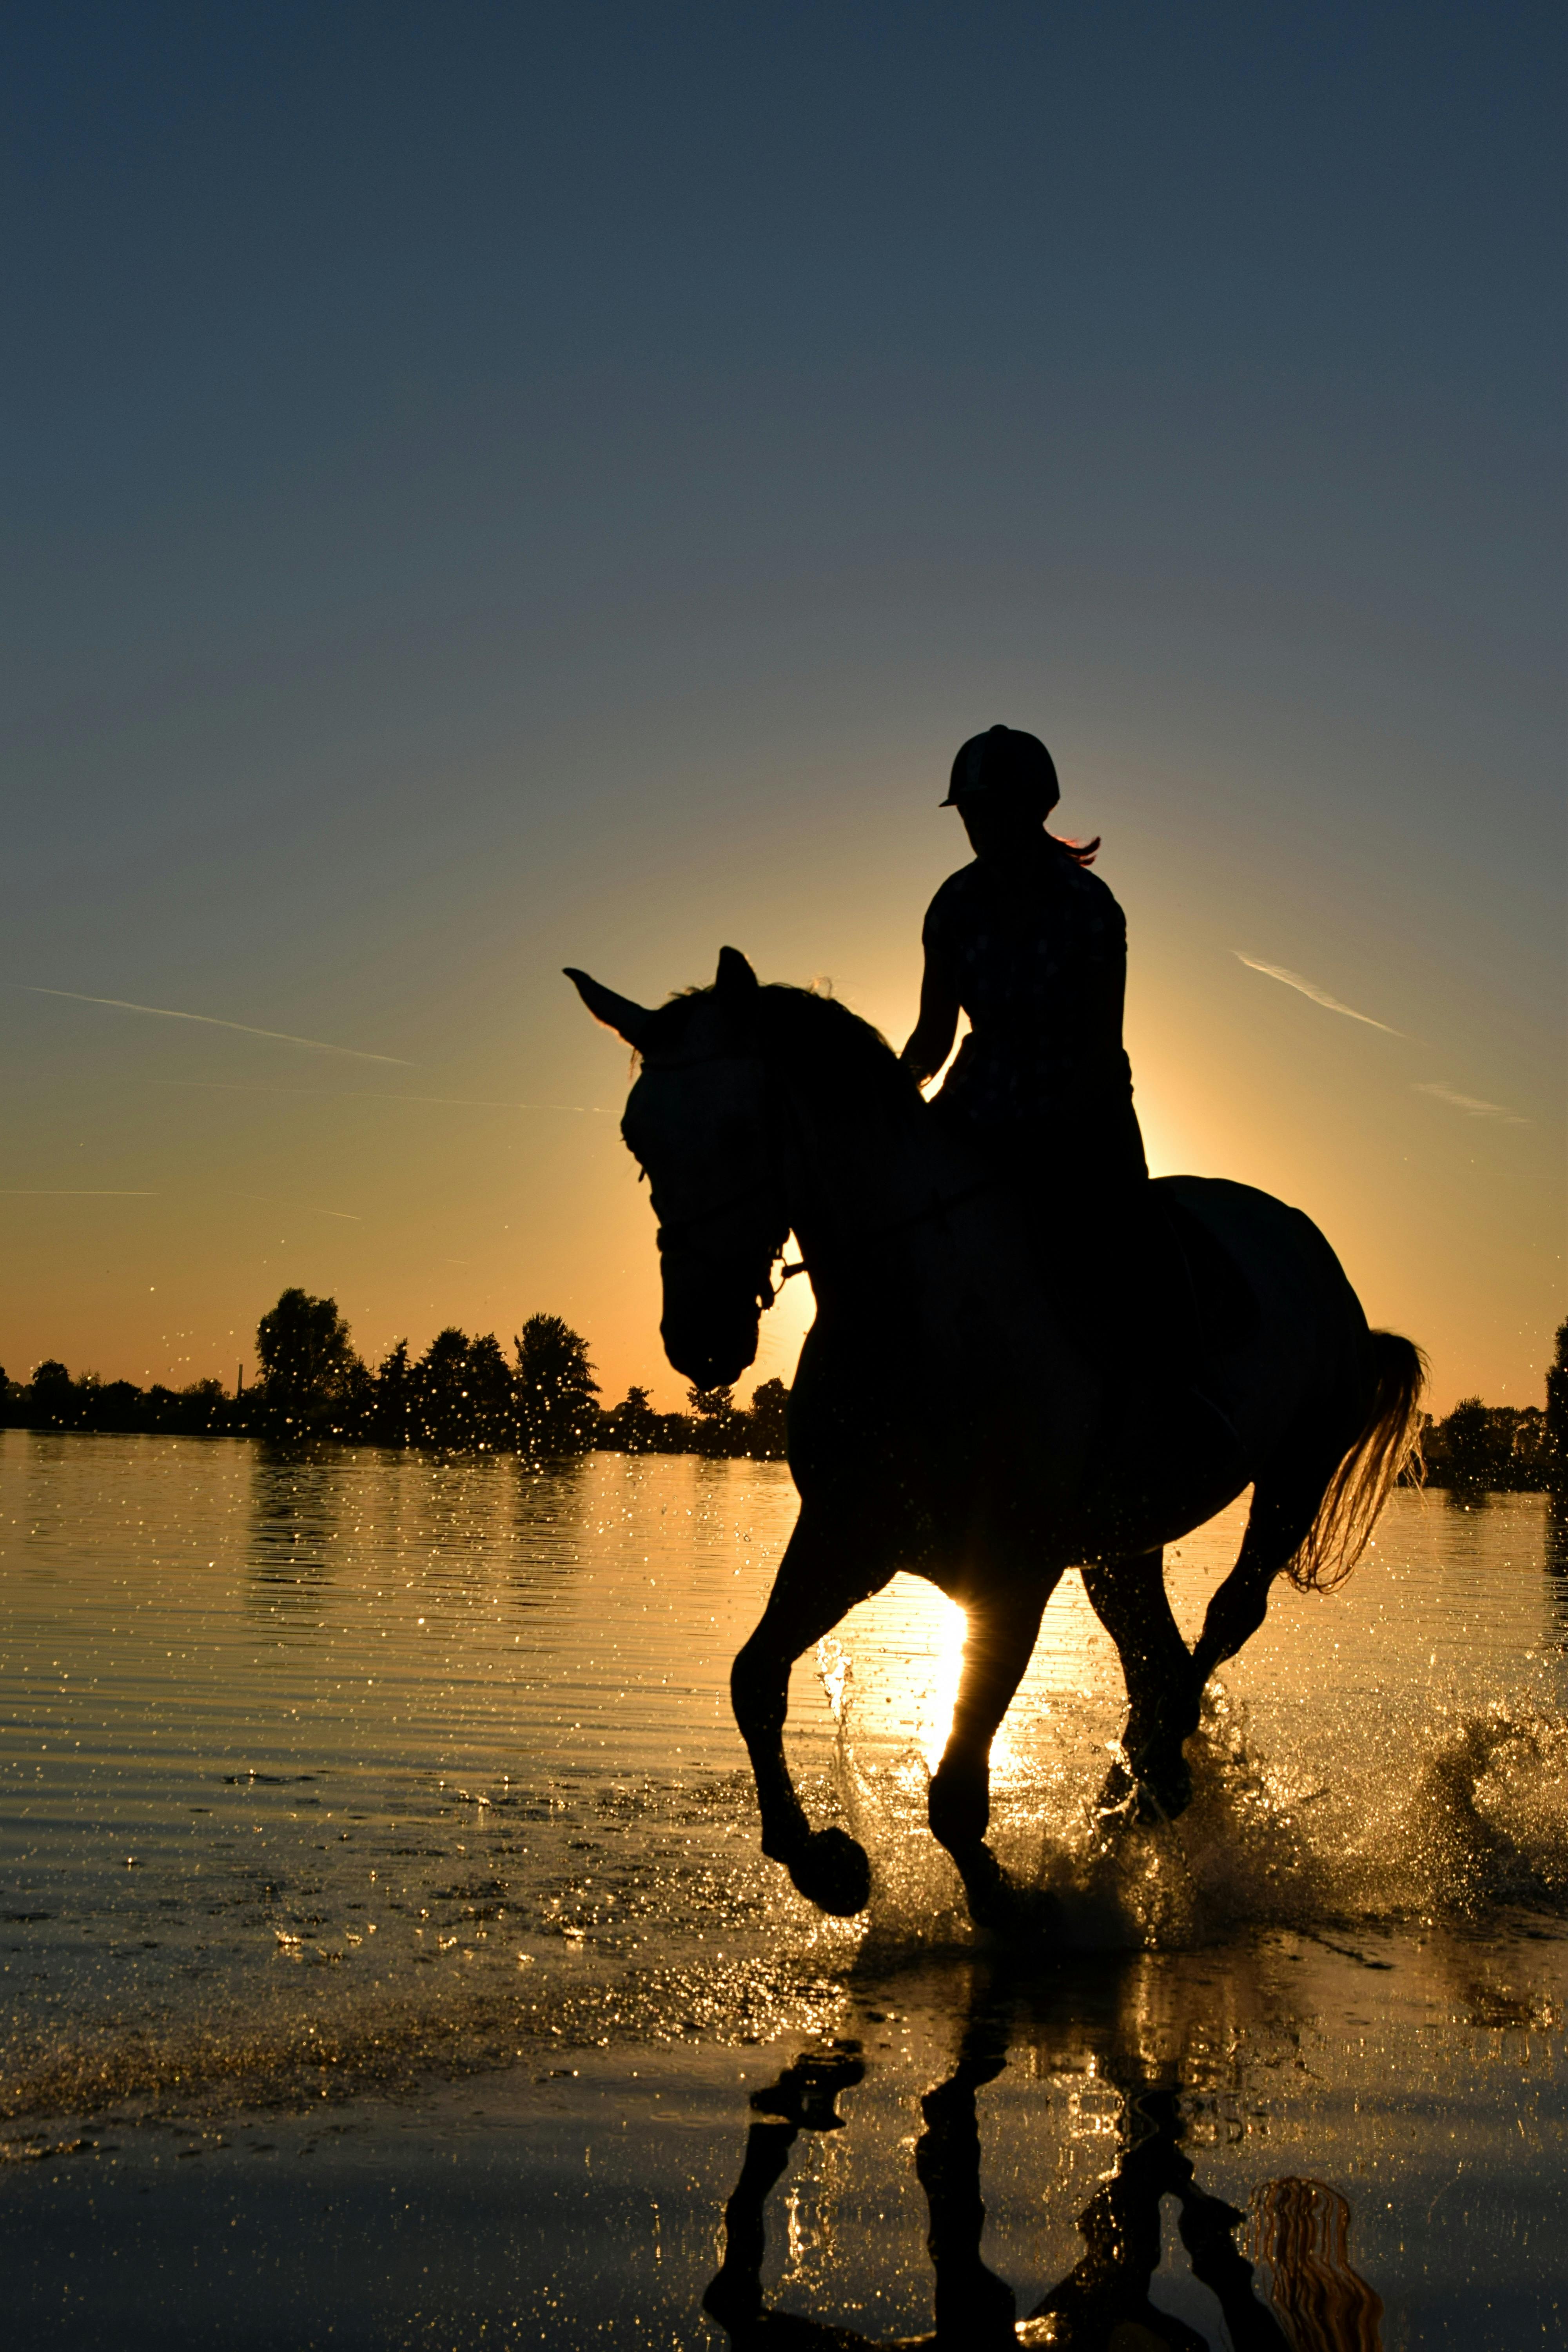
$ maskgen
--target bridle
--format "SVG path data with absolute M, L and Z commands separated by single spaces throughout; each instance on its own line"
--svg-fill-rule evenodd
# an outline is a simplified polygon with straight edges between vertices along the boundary
M 790 1220 L 783 1198 L 783 1179 L 776 1174 L 761 1178 L 673 1221 L 660 1219 L 656 1240 L 661 1255 L 671 1241 L 679 1248 L 717 1264 L 717 1254 L 692 1247 L 708 1227 L 761 1198 L 773 1197 L 787 1234 Z M 995 1186 L 996 1177 L 989 1172 L 947 1196 L 936 1195 L 920 1208 L 887 1224 L 879 1224 L 844 1237 L 863 1245 L 888 1243 L 931 1222 L 935 1222 Z M 809 1270 L 804 1258 L 785 1263 L 782 1245 L 773 1253 L 758 1289 L 758 1303 L 765 1311 L 785 1282 Z M 658 1060 L 644 1066 L 658 1071 L 679 1070 L 725 1060 L 759 1062 L 766 1080 L 771 1074 L 762 1055 L 717 1051 Z M 794 1129 L 797 1157 L 802 1140 L 794 1107 L 785 1098 L 785 1115 Z M 777 1285 L 773 1280 L 773 1267 L 779 1267 Z
M 783 1198 L 783 1179 L 776 1173 L 758 1178 L 719 1199 L 672 1220 L 660 1217 L 655 1241 L 662 1257 L 669 1244 L 713 1265 L 719 1264 L 721 1253 L 701 1247 L 702 1237 L 713 1224 L 762 1198 L 773 1197 L 779 1213 L 779 1223 L 787 1234 L 788 1217 Z M 687 1069 L 721 1061 L 755 1062 L 767 1080 L 767 1065 L 761 1054 L 717 1051 L 644 1060 L 644 1067 L 659 1073 Z M 776 1293 L 772 1279 L 772 1267 L 782 1259 L 782 1245 L 772 1252 L 757 1288 L 758 1305 L 763 1310 L 773 1302 Z M 787 1269 L 786 1274 L 805 1270 L 802 1265 Z

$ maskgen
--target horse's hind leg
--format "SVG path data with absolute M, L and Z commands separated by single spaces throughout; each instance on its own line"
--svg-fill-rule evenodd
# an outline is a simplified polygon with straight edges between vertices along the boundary
M 1118 1648 L 1130 1706 L 1122 1736 L 1122 1755 L 1101 1792 L 1101 1804 L 1110 1810 L 1135 1799 L 1139 1811 L 1174 1819 L 1190 1801 L 1193 1788 L 1183 1743 L 1197 1728 L 1202 1685 L 1173 1615 L 1164 1585 L 1163 1551 L 1157 1550 L 1086 1564 L 1081 1571 L 1088 1599 Z
M 813 1832 L 790 1776 L 783 1741 L 791 1668 L 796 1659 L 826 1635 L 855 1604 L 883 1586 L 891 1569 L 868 1569 L 842 1527 L 829 1529 L 811 1512 L 804 1512 L 784 1551 L 763 1619 L 736 1658 L 731 1674 L 733 1711 L 752 1761 L 761 1809 L 763 1853 L 785 1865 L 798 1889 L 824 1910 L 847 1917 L 863 1909 L 869 1895 L 869 1867 L 863 1847 L 837 1826 Z

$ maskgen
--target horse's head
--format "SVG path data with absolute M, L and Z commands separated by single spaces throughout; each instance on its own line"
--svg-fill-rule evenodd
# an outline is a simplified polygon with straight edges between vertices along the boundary
M 659 1234 L 663 1290 L 662 1339 L 672 1366 L 700 1389 L 730 1384 L 754 1360 L 761 1312 L 771 1297 L 770 1270 L 789 1229 L 782 1180 L 768 1134 L 756 977 L 743 955 L 725 947 L 713 987 L 649 1011 L 605 988 L 580 971 L 566 971 L 590 1011 L 638 1051 L 642 1066 L 622 1120 L 623 1138 L 648 1178 Z

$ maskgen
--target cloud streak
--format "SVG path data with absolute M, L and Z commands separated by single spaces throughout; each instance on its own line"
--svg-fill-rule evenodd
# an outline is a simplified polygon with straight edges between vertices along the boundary
M 1529 1125 L 1532 1122 L 1505 1107 L 1461 1093 L 1443 1081 L 1415 1083 L 1412 1089 L 1472 1117 L 1497 1119 L 1506 1124 Z
M 350 1048 L 330 1043 L 170 1008 L 153 1007 L 132 1002 L 23 983 L 16 983 L 26 992 L 121 1009 L 150 1016 L 206 1025 L 278 1042 L 284 1042 L 310 1050 L 400 1066 L 416 1066 L 402 1058 Z
M 614 1112 L 598 1106 L 572 1106 L 490 1098 L 440 1097 L 360 1089 L 311 1088 L 237 1082 L 189 1081 L 154 1077 L 145 1083 L 204 1091 L 254 1092 L 331 1100 L 352 1099 L 407 1103 L 443 1107 L 486 1108 L 537 1112 L 557 1112 L 576 1115 L 615 1116 Z
M 280 1206 L 295 1213 L 307 1213 L 349 1222 L 363 1222 L 363 1218 L 350 1213 L 335 1212 L 309 1204 L 298 1203 L 273 1196 L 263 1196 L 239 1193 L 229 1196 L 236 1200 L 262 1204 Z
M 1301 993 L 1321 1007 L 1396 1037 L 1405 1035 L 1389 1024 L 1352 1008 L 1299 973 L 1256 959 L 1239 950 L 1233 950 L 1239 961 L 1247 968 L 1268 976 Z

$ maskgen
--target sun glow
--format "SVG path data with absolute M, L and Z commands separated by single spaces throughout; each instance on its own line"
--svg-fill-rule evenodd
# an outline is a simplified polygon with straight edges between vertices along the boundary
M 934 1618 L 931 1679 L 920 1700 L 916 1739 L 929 1769 L 934 1772 L 949 1740 L 962 1674 L 968 1618 L 958 1603 L 941 1595 L 932 1595 L 932 1613 Z

